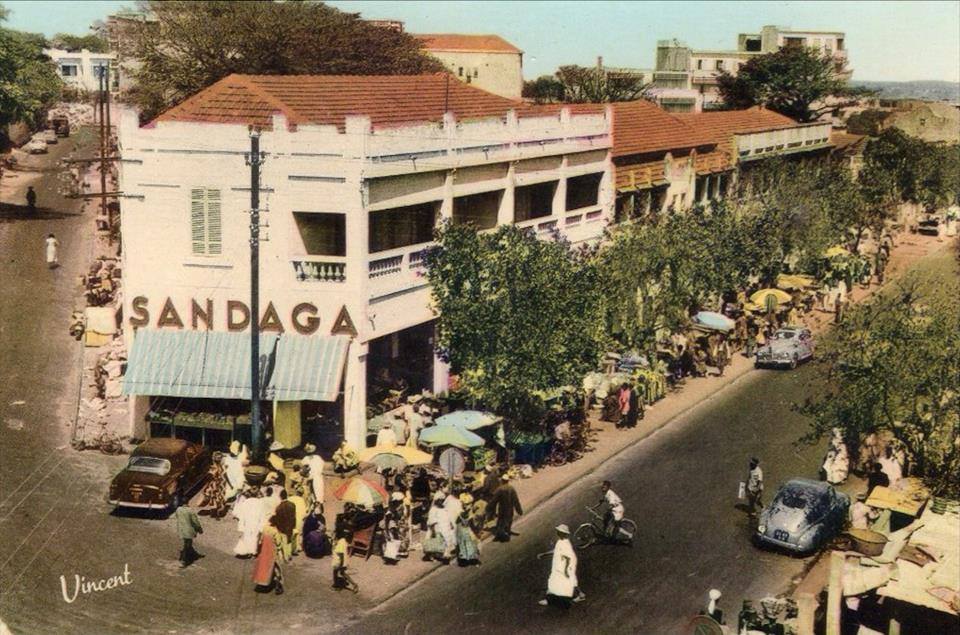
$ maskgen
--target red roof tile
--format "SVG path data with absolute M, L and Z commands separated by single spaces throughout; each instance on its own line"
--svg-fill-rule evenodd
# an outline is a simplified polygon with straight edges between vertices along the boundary
M 423 48 L 429 51 L 464 51 L 487 52 L 522 53 L 522 51 L 497 35 L 469 34 L 413 34 L 413 36 L 423 42 Z
M 569 107 L 572 114 L 602 113 L 608 105 L 613 106 L 613 156 L 618 157 L 679 149 L 687 149 L 704 145 L 716 145 L 713 136 L 702 133 L 646 99 L 627 102 L 615 102 L 611 104 L 570 104 L 528 105 L 518 112 L 528 116 L 558 112 L 561 107 Z
M 676 113 L 678 118 L 701 133 L 713 138 L 715 142 L 720 143 L 729 141 L 732 135 L 738 133 L 748 133 L 795 127 L 801 125 L 790 118 L 770 110 L 756 107 L 744 110 L 719 111 L 695 113 Z
M 444 73 L 427 75 L 390 76 L 262 75 L 230 75 L 161 114 L 157 121 L 181 121 L 248 124 L 268 128 L 272 123 L 272 114 L 283 114 L 291 125 L 304 124 L 337 125 L 342 131 L 347 116 L 362 115 L 370 117 L 373 127 L 386 127 L 407 123 L 442 122 L 445 105 L 459 120 L 503 116 L 510 110 L 522 107 L 522 103 L 495 95 L 463 83 Z

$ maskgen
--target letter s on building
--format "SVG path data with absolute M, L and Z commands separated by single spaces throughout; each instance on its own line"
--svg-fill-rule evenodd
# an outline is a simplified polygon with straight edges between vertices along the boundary
M 148 299 L 143 296 L 136 296 L 132 301 L 131 308 L 132 314 L 129 320 L 130 324 L 135 328 L 139 327 L 148 326 L 150 319 L 150 315 L 147 309 Z
M 291 318 L 295 329 L 299 334 L 308 335 L 315 333 L 319 328 L 321 319 L 315 316 L 319 309 L 311 303 L 300 303 L 294 307 Z M 304 322 L 301 322 L 300 318 L 303 313 L 310 313 Z

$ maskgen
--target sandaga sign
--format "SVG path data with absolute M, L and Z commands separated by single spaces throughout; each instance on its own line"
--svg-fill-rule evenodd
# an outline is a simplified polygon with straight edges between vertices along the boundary
M 137 296 L 132 299 L 129 323 L 134 328 L 153 326 L 157 328 L 169 328 L 201 330 L 213 330 L 215 317 L 221 315 L 225 316 L 227 331 L 243 331 L 250 326 L 251 312 L 247 304 L 238 300 L 228 300 L 220 309 L 224 314 L 216 314 L 213 299 L 205 299 L 202 303 L 191 298 L 189 311 L 182 313 L 177 308 L 171 298 L 167 297 L 160 311 L 152 314 L 149 299 L 144 296 Z M 295 305 L 289 313 L 287 323 L 297 334 L 308 335 L 318 332 L 321 322 L 318 306 L 308 302 L 302 302 Z M 284 321 L 272 302 L 268 302 L 262 312 L 259 321 L 259 329 L 263 332 L 283 333 L 287 331 Z M 356 329 L 344 306 L 334 322 L 332 332 L 356 335 Z

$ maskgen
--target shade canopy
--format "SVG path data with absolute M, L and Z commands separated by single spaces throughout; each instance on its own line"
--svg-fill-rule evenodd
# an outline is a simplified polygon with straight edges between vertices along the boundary
M 777 276 L 776 284 L 777 288 L 788 291 L 793 290 L 801 290 L 813 286 L 817 283 L 813 277 L 799 274 L 781 274 Z
M 250 335 L 243 333 L 138 329 L 131 349 L 123 382 L 123 394 L 195 398 L 249 399 L 251 395 Z M 344 336 L 309 336 L 267 333 L 260 335 L 260 399 L 276 401 L 336 401 L 350 340 Z
M 383 487 L 377 484 L 360 477 L 354 477 L 344 483 L 334 492 L 334 496 L 338 499 L 346 503 L 351 503 L 368 507 L 372 507 L 377 504 L 386 504 L 389 495 Z
M 789 294 L 782 290 L 773 288 L 768 288 L 757 291 L 750 296 L 750 301 L 758 305 L 766 307 L 767 305 L 767 299 L 769 296 L 773 296 L 778 304 L 790 302 L 792 298 Z
M 419 442 L 424 445 L 431 447 L 436 447 L 449 445 L 465 449 L 476 447 L 480 447 L 484 445 L 484 439 L 476 434 L 472 432 L 462 428 L 450 425 L 435 425 L 426 428 L 421 431 L 419 435 Z
M 727 332 L 735 329 L 735 321 L 719 313 L 707 311 L 701 311 L 693 316 L 693 322 L 698 325 L 707 329 Z
M 428 453 L 406 446 L 398 445 L 390 447 L 376 446 L 370 447 L 360 451 L 358 455 L 360 461 L 376 463 L 382 467 L 381 462 L 387 463 L 394 461 L 391 459 L 381 459 L 381 457 L 388 455 L 399 458 L 403 461 L 404 465 L 423 465 L 431 463 L 433 457 Z
M 501 423 L 501 418 L 491 413 L 487 412 L 472 410 L 462 410 L 450 413 L 437 418 L 435 423 L 439 426 L 454 426 L 470 431 Z

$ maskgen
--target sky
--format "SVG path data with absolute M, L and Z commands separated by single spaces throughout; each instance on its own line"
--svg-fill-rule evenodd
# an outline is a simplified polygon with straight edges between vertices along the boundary
M 679 39 L 696 49 L 735 49 L 738 32 L 758 33 L 763 25 L 772 24 L 810 30 L 844 31 L 855 80 L 935 80 L 960 81 L 960 1 L 776 1 L 643 2 L 579 1 L 429 1 L 333 0 L 329 4 L 368 18 L 402 20 L 409 32 L 497 33 L 524 51 L 524 75 L 529 78 L 551 73 L 562 64 L 594 65 L 599 55 L 607 66 L 652 68 L 658 39 Z M 0 0 L 11 12 L 7 27 L 52 35 L 58 32 L 85 34 L 92 22 L 134 2 L 52 1 Z

